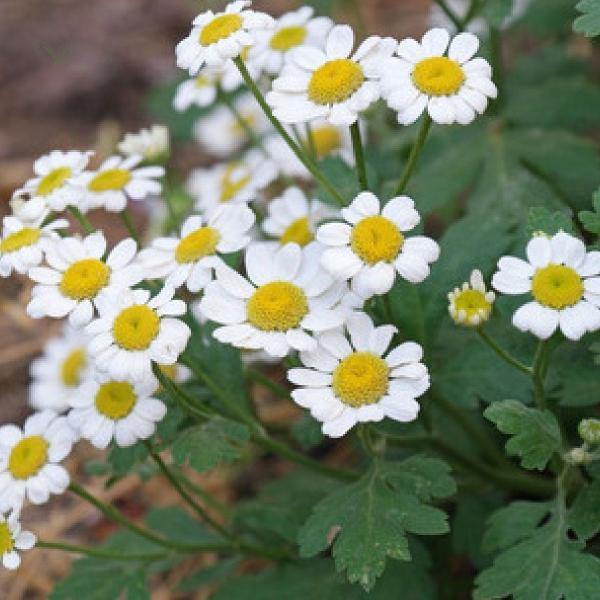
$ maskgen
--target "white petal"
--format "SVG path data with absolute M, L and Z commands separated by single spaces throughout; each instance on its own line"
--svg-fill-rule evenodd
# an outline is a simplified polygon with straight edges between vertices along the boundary
M 328 36 L 326 44 L 326 53 L 329 60 L 342 58 L 346 58 L 351 54 L 354 43 L 354 33 L 351 27 L 347 25 L 338 25 L 333 27 Z
M 528 242 L 526 249 L 527 258 L 532 265 L 537 268 L 546 266 L 550 263 L 552 255 L 551 243 L 547 237 L 541 235 L 533 238 Z
M 448 52 L 449 58 L 456 61 L 461 64 L 465 63 L 472 58 L 479 48 L 479 41 L 477 37 L 470 33 L 463 32 L 455 36 L 450 44 Z
M 341 415 L 323 424 L 322 433 L 330 437 L 337 438 L 341 437 L 347 433 L 356 423 L 355 411 L 349 408 L 345 408 Z
M 439 28 L 433 28 L 426 32 L 423 36 L 421 41 L 421 45 L 426 56 L 430 57 L 435 56 L 442 56 L 448 46 L 450 35 L 445 29 Z

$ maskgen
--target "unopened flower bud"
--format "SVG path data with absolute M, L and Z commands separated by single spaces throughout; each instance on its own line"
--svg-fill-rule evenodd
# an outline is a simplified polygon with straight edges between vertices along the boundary
M 591 445 L 595 445 L 600 444 L 600 420 L 592 418 L 581 420 L 578 426 L 578 432 L 583 441 Z
M 573 448 L 566 453 L 563 458 L 566 463 L 574 466 L 578 466 L 588 464 L 592 462 L 592 455 L 583 448 L 578 446 L 577 448 Z

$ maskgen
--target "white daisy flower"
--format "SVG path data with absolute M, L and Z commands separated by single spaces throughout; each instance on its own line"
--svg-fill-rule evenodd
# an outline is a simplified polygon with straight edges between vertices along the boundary
M 398 44 L 390 38 L 372 36 L 365 40 L 353 55 L 354 33 L 349 26 L 339 25 L 332 28 L 327 38 L 325 51 L 314 47 L 298 47 L 290 56 L 289 64 L 283 69 L 280 77 L 273 81 L 273 90 L 266 96 L 275 116 L 285 123 L 301 123 L 324 117 L 333 125 L 350 125 L 357 121 L 358 115 L 380 98 L 380 65 L 384 58 L 391 56 Z
M 86 327 L 86 332 L 93 337 L 88 345 L 88 352 L 94 359 L 96 367 L 118 380 L 132 379 L 139 382 L 152 375 L 152 362 L 165 365 L 174 364 L 185 349 L 191 333 L 189 327 L 182 320 L 174 318 L 185 314 L 187 305 L 181 300 L 173 299 L 174 291 L 172 287 L 166 286 L 153 298 L 148 290 L 123 290 L 118 294 L 102 292 L 96 301 L 99 316 Z
M 0 507 L 8 507 L 19 510 L 25 498 L 34 504 L 42 504 L 48 501 L 50 494 L 62 494 L 69 484 L 69 475 L 65 468 L 58 464 L 69 454 L 76 437 L 74 432 L 65 418 L 50 410 L 34 413 L 26 419 L 23 429 L 11 424 L 0 427 Z
M 317 240 L 327 247 L 321 258 L 323 267 L 337 279 L 352 279 L 352 288 L 359 296 L 366 298 L 387 293 L 393 285 L 397 273 L 405 279 L 413 283 L 422 282 L 429 274 L 429 264 L 437 260 L 439 256 L 439 245 L 426 236 L 405 237 L 404 232 L 412 230 L 419 222 L 421 217 L 414 207 L 414 201 L 406 196 L 399 196 L 388 201 L 382 209 L 378 198 L 370 192 L 361 192 L 349 206 L 341 211 L 346 223 L 340 222 L 322 224 L 317 231 Z
M 57 219 L 45 225 L 42 225 L 47 215 L 47 211 L 42 211 L 37 218 L 31 221 L 25 220 L 14 215 L 6 215 L 3 220 L 2 236 L 0 238 L 0 277 L 9 277 L 13 270 L 20 274 L 25 274 L 33 267 L 37 266 L 42 262 L 45 252 L 52 241 L 58 237 L 56 230 L 68 228 L 69 224 L 66 219 Z M 40 204 L 36 201 L 32 201 L 35 206 Z
M 150 162 L 163 160 L 169 155 L 170 147 L 169 131 L 166 126 L 155 124 L 148 128 L 144 128 L 136 133 L 127 133 L 118 145 L 119 152 L 126 156 L 141 156 L 146 161 Z
M 49 341 L 44 347 L 43 354 L 32 362 L 30 368 L 31 383 L 29 389 L 29 403 L 34 409 L 39 410 L 49 409 L 61 413 L 68 409 L 70 398 L 77 393 L 79 386 L 90 374 L 90 363 L 86 348 L 89 338 L 82 331 L 66 325 L 59 336 Z
M 600 251 L 587 252 L 584 243 L 575 237 L 561 231 L 551 237 L 540 235 L 532 238 L 526 246 L 527 260 L 509 256 L 502 257 L 497 264 L 499 269 L 493 276 L 492 285 L 499 292 L 512 295 L 530 293 L 534 299 L 520 307 L 513 315 L 513 325 L 524 332 L 529 331 L 540 339 L 547 339 L 559 328 L 568 339 L 578 340 L 587 332 L 593 332 L 600 329 Z
M 215 69 L 204 69 L 202 73 L 193 78 L 187 79 L 178 85 L 173 101 L 173 106 L 176 111 L 181 112 L 187 111 L 190 107 L 195 106 L 202 108 L 207 107 L 213 104 L 217 98 L 219 79 L 220 81 L 220 71 Z
M 166 285 L 176 288 L 185 283 L 188 290 L 193 293 L 200 291 L 212 280 L 214 267 L 222 261 L 219 255 L 238 251 L 245 247 L 251 240 L 248 232 L 254 224 L 255 218 L 253 211 L 243 204 L 236 205 L 223 205 L 212 211 L 207 218 L 197 215 L 190 216 L 182 225 L 180 237 L 156 238 L 150 247 L 140 252 L 139 258 L 149 279 L 164 278 Z
M 239 56 L 243 49 L 255 44 L 255 30 L 274 26 L 274 20 L 268 14 L 245 9 L 251 5 L 251 1 L 239 0 L 228 4 L 223 12 L 215 13 L 209 10 L 197 16 L 194 20 L 192 29 L 188 37 L 178 43 L 176 48 L 177 66 L 187 70 L 191 76 L 195 76 L 205 64 L 211 67 L 223 67 L 227 60 Z
M 44 198 L 40 196 L 37 196 L 27 200 L 25 196 L 13 195 L 9 203 L 13 216 L 24 222 L 31 224 L 39 220 L 39 219 L 44 220 L 51 212 Z
M 0 557 L 2 564 L 6 569 L 13 570 L 17 569 L 20 565 L 21 560 L 17 550 L 30 550 L 35 546 L 37 539 L 35 535 L 31 532 L 22 530 L 19 518 L 19 512 L 14 510 L 7 515 L 0 513 Z
M 326 38 L 334 23 L 327 17 L 319 17 L 313 18 L 314 11 L 312 7 L 304 6 L 296 10 L 284 14 L 276 20 L 274 27 L 266 30 L 259 30 L 256 35 L 256 42 L 250 49 L 250 58 L 259 65 L 262 70 L 272 76 L 278 75 L 289 56 L 290 51 L 300 46 L 311 46 L 319 48 L 324 48 Z
M 267 208 L 268 213 L 261 225 L 265 233 L 277 239 L 282 246 L 288 243 L 295 243 L 303 247 L 314 240 L 316 228 L 320 221 L 331 218 L 339 217 L 339 211 L 328 206 L 316 199 L 309 201 L 302 190 L 296 187 L 290 187 L 279 197 L 270 201 Z
M 246 128 L 241 125 L 237 118 L 228 107 L 221 105 L 208 115 L 200 118 L 194 125 L 193 132 L 196 141 L 211 154 L 218 157 L 226 157 L 235 153 L 250 142 Z M 236 111 L 244 121 L 249 129 L 259 136 L 271 129 L 271 125 L 253 96 L 247 92 L 238 96 L 232 101 Z
M 495 294 L 491 291 L 487 291 L 485 285 L 482 274 L 479 270 L 473 270 L 471 274 L 469 282 L 464 282 L 461 288 L 457 287 L 452 291 L 448 293 L 449 307 L 449 313 L 451 317 L 457 324 L 467 326 L 476 327 L 489 319 L 495 298 Z
M 277 178 L 278 173 L 275 164 L 258 150 L 251 150 L 240 159 L 214 165 L 206 169 L 196 169 L 191 173 L 187 183 L 188 192 L 196 199 L 196 208 L 201 211 L 211 211 L 222 203 L 231 203 L 248 202 L 256 200 L 264 189 Z
M 72 410 L 68 413 L 68 421 L 73 428 L 80 433 L 81 437 L 88 440 L 96 447 L 102 449 L 107 448 L 113 438 L 118 447 L 130 447 L 141 439 L 148 439 L 154 434 L 157 423 L 163 419 L 167 411 L 165 404 L 153 396 L 159 389 L 157 381 L 151 375 L 139 381 L 116 380 L 105 374 L 98 373 L 96 377 L 85 382 L 81 387 L 78 395 L 73 397 L 71 401 Z
M 42 197 L 49 208 L 58 212 L 64 211 L 67 206 L 76 205 L 80 198 L 79 194 L 72 184 L 72 180 L 82 172 L 87 165 L 92 152 L 66 151 L 53 150 L 48 154 L 37 159 L 34 163 L 33 168 L 35 176 L 27 181 L 24 186 L 15 192 L 14 197 L 28 196 L 32 198 L 37 197 Z
M 398 122 L 404 126 L 415 122 L 426 109 L 432 120 L 440 124 L 458 123 L 465 125 L 471 123 L 477 114 L 482 114 L 486 109 L 489 98 L 496 98 L 497 90 L 492 80 L 492 69 L 486 60 L 479 57 L 473 58 L 479 47 L 479 39 L 471 33 L 459 33 L 450 41 L 450 34 L 444 29 L 434 28 L 425 33 L 420 43 L 410 37 L 401 41 L 396 52 L 398 56 L 388 59 L 381 64 L 381 83 L 382 93 L 389 107 L 397 112 Z
M 294 368 L 287 373 L 291 383 L 304 387 L 292 391 L 292 397 L 297 404 L 310 410 L 312 416 L 323 423 L 322 430 L 325 435 L 338 438 L 344 435 L 358 422 L 381 421 L 385 416 L 400 422 L 409 422 L 416 419 L 420 408 L 416 398 L 424 393 L 430 386 L 428 370 L 421 362 L 423 351 L 420 345 L 414 342 L 405 342 L 386 353 L 396 329 L 392 324 L 375 327 L 368 314 L 362 312 L 351 315 L 347 322 L 348 338 L 339 331 L 326 332 L 319 336 L 317 350 L 300 353 L 300 360 L 306 368 Z
M 161 184 L 157 179 L 161 178 L 165 172 L 163 166 L 150 166 L 135 168 L 142 160 L 141 156 L 134 155 L 125 158 L 118 156 L 111 156 L 103 162 L 97 171 L 83 173 L 73 182 L 81 189 L 83 196 L 83 209 L 88 210 L 101 207 L 110 212 L 119 212 L 125 209 L 128 198 L 135 200 L 141 200 L 152 194 L 159 194 L 162 188 Z
M 136 256 L 137 248 L 136 242 L 131 237 L 121 241 L 104 259 L 107 244 L 103 232 L 95 232 L 82 239 L 75 237 L 67 237 L 57 240 L 47 248 L 46 255 L 47 267 L 36 267 L 29 270 L 29 277 L 39 284 L 32 289 L 32 297 L 27 307 L 27 314 L 33 318 L 41 318 L 46 316 L 57 318 L 69 317 L 70 323 L 75 327 L 81 327 L 90 322 L 94 315 L 95 300 L 103 290 L 110 289 L 127 288 L 137 284 L 144 278 L 143 268 L 133 262 Z
M 344 322 L 345 312 L 338 304 L 347 290 L 346 282 L 336 282 L 319 268 L 320 247 L 313 243 L 302 249 L 296 244 L 288 244 L 274 251 L 271 244 L 258 243 L 248 247 L 245 258 L 247 279 L 225 265 L 216 269 L 216 279 L 207 286 L 199 307 L 205 317 L 223 325 L 214 331 L 214 337 L 222 342 L 246 349 L 263 349 L 273 356 L 284 357 L 291 349 L 312 350 L 317 344 L 311 334 L 338 327 Z
M 318 119 L 311 122 L 312 140 L 317 158 L 321 160 L 329 156 L 338 156 L 350 166 L 354 166 L 354 155 L 349 127 L 340 127 L 332 125 L 326 120 Z M 269 135 L 264 141 L 264 145 L 267 152 L 282 173 L 290 177 L 299 177 L 305 179 L 312 179 L 311 174 L 286 143 L 280 135 Z M 366 127 L 361 120 L 360 125 L 361 131 L 364 137 Z M 301 141 L 305 147 L 309 147 L 309 142 L 304 136 Z

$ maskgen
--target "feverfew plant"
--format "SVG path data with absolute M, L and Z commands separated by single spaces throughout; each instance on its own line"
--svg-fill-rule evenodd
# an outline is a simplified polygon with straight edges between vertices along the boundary
M 242 1 L 196 15 L 175 56 L 186 77 L 158 109 L 163 123 L 126 136 L 110 156 L 51 149 L 33 164 L 33 175 L 15 192 L 0 235 L 0 275 L 30 279 L 29 317 L 63 319 L 63 328 L 32 364 L 29 404 L 35 412 L 22 425 L 0 426 L 0 556 L 4 567 L 13 570 L 31 547 L 85 555 L 55 588 L 52 599 L 151 597 L 150 578 L 163 571 L 182 578 L 178 589 L 221 600 L 292 599 L 447 599 L 585 600 L 600 596 L 600 443 L 598 349 L 600 345 L 600 203 L 597 139 L 600 98 L 582 58 L 588 45 L 555 10 L 567 2 L 455 1 L 436 0 L 435 26 L 405 39 L 360 35 L 336 14 L 319 15 L 309 6 L 271 16 Z M 153 507 L 136 522 L 77 483 L 84 478 L 63 464 L 75 443 L 90 444 L 107 453 L 88 469 L 109 485 L 130 472 L 163 479 L 180 498 L 180 505 Z M 21 527 L 27 503 L 42 504 L 63 493 L 75 494 L 124 529 L 101 547 L 38 538 Z M 196 138 L 218 161 L 179 174 L 169 158 L 181 139 Z M 233 489 L 227 504 L 212 497 L 195 476 L 228 464 L 222 475 Z M 120 215 L 129 236 L 109 242 L 94 224 L 95 208 Z M 594 2 L 579 2 L 575 29 L 589 37 L 600 34 Z M 153 216 L 152 233 L 141 236 L 127 210 L 133 200 Z M 354 24 L 370 9 L 369 3 L 355 3 Z M 202 553 L 209 558 L 177 566 Z

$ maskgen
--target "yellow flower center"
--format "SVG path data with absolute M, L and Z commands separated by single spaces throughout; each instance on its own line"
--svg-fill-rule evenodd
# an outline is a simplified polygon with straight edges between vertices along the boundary
M 133 305 L 123 310 L 115 319 L 113 323 L 113 335 L 116 342 L 121 348 L 131 351 L 138 351 L 147 349 L 158 334 L 160 325 L 160 320 L 156 313 L 146 305 Z
M 207 77 L 203 75 L 198 75 L 195 80 L 195 87 L 200 88 L 206 87 L 209 83 L 209 81 Z
M 24 438 L 14 446 L 9 456 L 8 469 L 14 478 L 20 480 L 24 480 L 36 474 L 46 464 L 47 460 L 48 442 L 42 436 L 34 435 Z
M 460 292 L 454 300 L 454 306 L 456 313 L 464 311 L 467 324 L 473 317 L 481 315 L 484 319 L 490 314 L 492 306 L 485 298 L 485 294 L 480 291 L 472 289 L 465 289 Z
M 105 263 L 97 259 L 82 259 L 71 264 L 63 274 L 61 281 L 59 285 L 61 292 L 66 296 L 73 299 L 80 300 L 93 298 L 106 286 L 109 281 L 110 275 L 110 269 Z
M 127 382 L 112 381 L 104 383 L 100 386 L 96 394 L 95 401 L 95 405 L 98 412 L 112 420 L 118 420 L 123 418 L 130 414 L 136 402 L 137 398 L 132 385 Z
M 0 242 L 0 252 L 7 253 L 17 251 L 25 247 L 33 245 L 41 238 L 41 230 L 37 228 L 32 228 L 26 227 L 9 235 Z
M 340 103 L 346 100 L 355 92 L 359 89 L 364 80 L 364 74 L 360 65 L 348 59 L 336 59 L 327 62 L 317 69 L 313 74 L 309 83 L 308 90 L 308 96 L 314 103 L 322 105 Z
M 374 264 L 381 261 L 390 262 L 396 258 L 402 247 L 404 242 L 404 237 L 395 224 L 383 216 L 375 215 L 363 219 L 356 224 L 353 229 L 351 235 L 351 246 L 353 251 L 365 262 L 369 264 Z
M 283 246 L 288 243 L 296 243 L 301 246 L 304 246 L 311 242 L 314 238 L 314 234 L 311 228 L 307 217 L 302 217 L 292 222 L 284 231 L 280 238 L 280 242 Z
M 175 259 L 179 264 L 194 262 L 214 253 L 220 238 L 218 230 L 209 226 L 204 226 L 190 233 L 180 241 L 175 251 Z
M 306 38 L 307 32 L 306 28 L 301 26 L 289 26 L 281 29 L 273 35 L 270 41 L 270 45 L 271 49 L 282 52 L 284 52 L 303 43 Z
M 532 280 L 532 293 L 535 299 L 542 305 L 556 309 L 561 309 L 576 304 L 583 297 L 584 288 L 581 277 L 575 270 L 568 266 L 551 264 L 545 267 L 537 269 Z
M 61 380 L 64 386 L 69 387 L 75 387 L 79 385 L 82 371 L 85 367 L 87 362 L 85 348 L 77 348 L 68 354 L 61 366 Z
M 251 173 L 246 172 L 240 176 L 239 169 L 243 166 L 239 163 L 233 163 L 228 165 L 221 178 L 221 189 L 220 202 L 227 202 L 233 199 L 251 180 Z M 235 172 L 236 178 L 232 178 Z
M 12 550 L 14 545 L 14 540 L 12 539 L 12 535 L 8 526 L 7 522 L 0 522 L 0 556 Z
M 455 61 L 446 57 L 431 57 L 423 60 L 417 63 L 412 74 L 413 83 L 422 92 L 431 96 L 445 96 L 455 94 L 461 87 L 465 79 L 464 73 L 460 65 Z
M 210 22 L 203 27 L 199 37 L 199 41 L 201 45 L 206 46 L 216 43 L 228 37 L 242 27 L 243 22 L 240 14 L 223 14 L 216 17 Z
M 237 118 L 232 121 L 230 128 L 231 133 L 235 136 L 240 137 L 246 138 L 248 134 L 248 130 L 254 130 L 257 125 L 257 118 L 255 114 L 247 114 L 243 115 L 239 115 L 245 124 L 245 127 L 239 122 Z
M 318 158 L 324 158 L 341 147 L 342 140 L 338 128 L 327 125 L 313 129 L 312 135 L 316 153 Z
M 247 305 L 247 311 L 248 321 L 258 329 L 266 331 L 285 331 L 297 327 L 308 312 L 308 303 L 304 292 L 297 286 L 291 283 L 283 281 L 275 281 L 259 287 L 250 298 Z
M 131 174 L 128 170 L 122 169 L 108 169 L 97 174 L 88 182 L 88 190 L 95 192 L 102 192 L 122 189 L 131 179 Z
M 350 406 L 355 407 L 376 403 L 388 391 L 388 384 L 389 368 L 383 359 L 369 352 L 355 352 L 342 360 L 333 372 L 332 388 L 337 398 L 342 402 Z
M 72 175 L 72 170 L 68 167 L 60 167 L 50 172 L 43 177 L 38 184 L 36 190 L 36 194 L 40 196 L 46 196 L 63 185 L 66 180 Z

